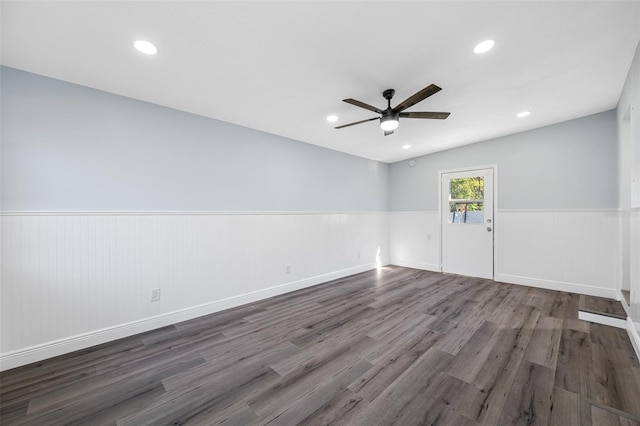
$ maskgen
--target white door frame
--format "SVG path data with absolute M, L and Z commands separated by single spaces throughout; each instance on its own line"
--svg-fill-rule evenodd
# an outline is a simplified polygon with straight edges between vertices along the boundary
M 497 164 L 490 164 L 488 165 L 483 165 L 457 168 L 438 171 L 438 217 L 440 238 L 438 268 L 440 272 L 443 272 L 443 236 L 442 213 L 443 209 L 442 202 L 442 184 L 443 174 L 478 170 L 485 169 L 493 169 L 493 224 L 492 222 L 494 244 L 493 245 L 493 279 L 495 280 L 497 266 L 499 222 L 496 227 L 496 219 L 498 216 L 498 168 Z

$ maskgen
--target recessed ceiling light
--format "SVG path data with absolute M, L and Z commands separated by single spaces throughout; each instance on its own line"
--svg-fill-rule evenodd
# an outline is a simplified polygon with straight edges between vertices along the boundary
M 408 145 L 404 145 L 403 144 L 402 149 L 410 149 L 411 147 L 411 145 L 410 145 L 406 144 Z
M 529 111 L 522 111 L 515 115 L 519 118 L 523 118 L 528 116 L 532 113 Z
M 474 48 L 474 53 L 479 54 L 485 53 L 493 48 L 495 44 L 495 40 L 489 39 L 481 42 L 477 44 Z
M 332 123 L 337 121 L 338 119 L 339 118 L 335 115 L 330 115 L 326 117 L 327 122 L 328 122 Z
M 143 40 L 138 40 L 134 42 L 134 44 L 135 48 L 142 53 L 149 55 L 154 55 L 158 53 L 158 48 L 153 44 L 147 41 Z

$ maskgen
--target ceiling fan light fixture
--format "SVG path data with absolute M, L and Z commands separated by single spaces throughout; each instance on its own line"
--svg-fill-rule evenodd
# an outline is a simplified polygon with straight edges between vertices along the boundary
M 136 40 L 134 43 L 134 47 L 140 52 L 147 55 L 154 55 L 158 53 L 158 48 L 153 44 L 145 40 Z
M 390 112 L 385 112 L 381 115 L 380 120 L 380 125 L 383 131 L 392 131 L 396 129 L 399 125 L 398 114 L 392 111 L 388 111 Z
M 474 53 L 479 54 L 485 53 L 492 49 L 495 45 L 495 41 L 491 39 L 489 39 L 481 42 L 477 44 L 474 48 Z

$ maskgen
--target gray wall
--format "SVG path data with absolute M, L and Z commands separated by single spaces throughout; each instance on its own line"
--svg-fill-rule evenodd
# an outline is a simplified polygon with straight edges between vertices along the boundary
M 438 171 L 479 165 L 498 164 L 498 207 L 502 209 L 581 209 L 616 208 L 618 204 L 617 185 L 617 147 L 615 110 L 593 115 L 525 132 L 417 158 L 415 167 L 409 167 L 408 160 L 392 164 L 389 171 L 390 185 L 390 210 L 395 211 L 433 211 L 438 209 Z
M 617 110 L 618 115 L 619 159 L 619 176 L 621 220 L 622 289 L 630 290 L 630 315 L 636 327 L 636 335 L 640 335 L 640 42 L 636 48 L 635 54 L 621 94 Z
M 487 164 L 499 164 L 499 209 L 569 209 L 617 207 L 617 150 L 615 113 L 611 111 L 493 140 L 417 158 L 415 167 L 409 167 L 406 161 L 387 165 L 246 128 L 8 68 L 1 67 L 2 111 L 2 209 L 6 211 L 386 211 L 389 207 L 395 211 L 437 210 L 437 175 L 439 170 Z
M 387 211 L 388 165 L 215 120 L 103 92 L 2 66 L 1 71 L 2 109 L 2 209 L 7 211 Z

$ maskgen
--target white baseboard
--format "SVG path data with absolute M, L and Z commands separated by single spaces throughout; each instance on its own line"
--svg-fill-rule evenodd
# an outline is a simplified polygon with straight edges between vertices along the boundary
M 147 318 L 113 326 L 17 350 L 0 354 L 0 371 L 7 370 L 108 342 L 181 322 L 243 305 L 344 277 L 376 268 L 376 264 L 365 264 L 284 284 L 253 292 L 211 302 Z
M 627 321 L 623 319 L 609 317 L 604 315 L 600 315 L 588 312 L 580 311 L 578 313 L 578 319 L 604 325 L 610 326 L 623 329 L 627 329 Z
M 638 330 L 640 329 L 640 324 L 634 323 L 630 317 L 627 317 L 627 325 L 626 329 L 633 347 L 635 351 L 637 357 L 640 361 L 640 335 Z
M 438 264 L 434 264 L 422 262 L 413 261 L 398 259 L 392 259 L 391 262 L 392 265 L 411 268 L 424 270 L 436 272 L 441 272 L 440 268 Z
M 630 312 L 631 310 L 624 297 L 621 290 L 617 289 L 616 292 L 617 299 L 616 300 L 620 301 L 628 317 L 630 316 Z
M 607 298 L 617 300 L 617 295 L 615 289 L 590 286 L 581 284 L 547 280 L 506 274 L 497 274 L 494 279 L 495 281 L 513 284 L 522 285 L 560 291 Z

